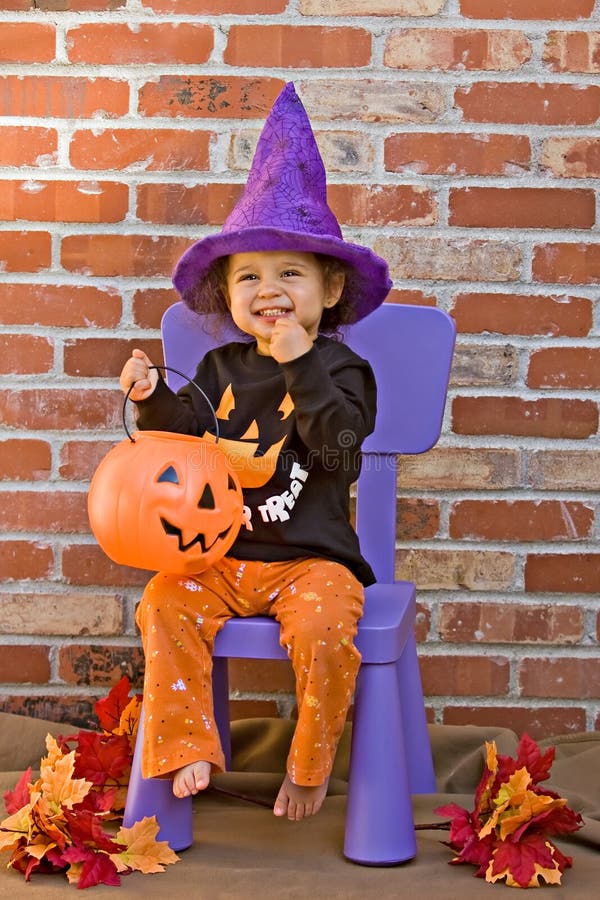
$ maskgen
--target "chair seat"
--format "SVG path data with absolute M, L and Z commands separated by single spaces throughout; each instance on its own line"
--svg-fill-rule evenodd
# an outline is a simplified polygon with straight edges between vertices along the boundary
M 396 582 L 392 584 L 374 584 L 366 589 L 364 610 L 356 640 L 357 647 L 361 654 L 363 663 L 380 664 L 395 662 L 401 657 L 403 648 L 413 629 L 415 613 L 415 585 L 410 582 Z M 279 623 L 268 617 L 257 616 L 249 618 L 232 618 L 216 637 L 213 656 L 218 657 L 230 657 L 260 659 L 287 659 L 287 654 L 279 641 L 280 632 Z

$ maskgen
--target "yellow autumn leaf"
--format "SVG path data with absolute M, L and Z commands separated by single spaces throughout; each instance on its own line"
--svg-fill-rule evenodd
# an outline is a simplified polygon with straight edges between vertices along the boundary
M 515 799 L 524 796 L 531 781 L 531 776 L 525 767 L 518 770 L 510 777 L 508 781 L 502 784 L 494 801 L 495 805 L 502 806 L 507 804 L 515 805 Z M 519 798 L 517 802 L 521 802 Z
M 124 845 L 125 849 L 121 853 L 110 854 L 110 858 L 120 872 L 131 869 L 145 873 L 155 873 L 164 871 L 164 866 L 176 862 L 180 859 L 170 848 L 167 841 L 155 841 L 159 828 L 156 818 L 153 816 L 144 818 L 129 828 L 121 827 L 114 839 L 118 843 Z
M 543 886 L 539 879 L 543 878 L 546 883 L 552 885 L 561 885 L 562 874 L 556 862 L 553 869 L 544 867 L 537 863 L 534 864 L 534 873 L 528 883 L 525 887 L 532 888 L 538 888 Z M 491 860 L 486 871 L 485 880 L 492 884 L 502 879 L 506 878 L 506 885 L 510 887 L 520 888 L 523 886 L 514 879 L 508 867 L 501 872 L 494 875 L 492 873 L 494 862 Z
M 495 775 L 497 768 L 497 749 L 495 741 L 485 742 L 486 750 L 486 764 L 491 773 Z
M 31 804 L 28 804 L 13 814 L 3 820 L 0 824 L 0 850 L 10 849 L 19 840 L 23 837 L 29 838 L 31 823 Z
M 58 808 L 62 806 L 72 809 L 74 805 L 82 801 L 92 787 L 92 783 L 83 779 L 73 779 L 75 759 L 75 750 L 63 755 L 55 740 L 49 734 L 45 740 L 49 755 L 42 760 L 40 766 L 40 777 L 34 787 L 42 793 L 50 805 Z
M 562 807 L 566 804 L 566 800 L 553 798 L 546 795 L 538 795 L 531 791 L 527 791 L 516 809 L 508 813 L 503 816 L 500 823 L 500 838 L 503 840 L 515 831 L 523 824 L 529 821 L 542 813 L 554 808 Z

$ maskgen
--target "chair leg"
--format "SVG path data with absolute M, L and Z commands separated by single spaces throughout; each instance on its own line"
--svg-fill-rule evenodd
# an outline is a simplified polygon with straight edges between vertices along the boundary
M 213 657 L 212 681 L 214 714 L 224 755 L 227 770 L 231 770 L 231 736 L 229 712 L 228 658 L 224 657 Z
M 408 639 L 397 665 L 401 708 L 407 765 L 411 793 L 436 793 L 436 782 L 425 710 L 414 633 Z
M 344 853 L 348 859 L 364 865 L 379 866 L 394 865 L 408 860 L 416 856 L 416 840 L 406 764 L 396 664 L 361 664 L 355 693 Z
M 126 828 L 146 817 L 156 816 L 160 829 L 158 835 L 159 840 L 166 840 L 173 851 L 180 851 L 189 847 L 193 842 L 192 798 L 175 798 L 172 789 L 172 779 L 146 778 L 142 776 L 141 763 L 143 740 L 143 709 L 142 709 L 128 789 L 123 823 Z

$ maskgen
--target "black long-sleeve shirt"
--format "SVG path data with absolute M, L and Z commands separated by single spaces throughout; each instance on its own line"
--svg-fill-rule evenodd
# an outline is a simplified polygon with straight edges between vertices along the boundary
M 347 566 L 365 586 L 375 581 L 371 568 L 361 555 L 357 537 L 349 521 L 349 489 L 360 473 L 360 445 L 374 427 L 376 408 L 376 386 L 370 365 L 342 343 L 320 335 L 309 351 L 293 361 L 281 364 L 271 357 L 258 354 L 254 343 L 229 343 L 206 354 L 193 377 L 217 412 L 220 447 L 228 454 L 242 482 L 246 519 L 229 553 L 234 558 L 272 561 L 314 556 L 335 560 Z M 214 439 L 215 419 L 201 394 L 190 384 L 175 395 L 161 379 L 151 397 L 138 404 L 138 426 L 142 429 L 164 430 Z

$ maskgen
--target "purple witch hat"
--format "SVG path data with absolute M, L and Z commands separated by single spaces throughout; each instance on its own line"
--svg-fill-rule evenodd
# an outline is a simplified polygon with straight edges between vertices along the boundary
M 285 250 L 326 254 L 337 258 L 350 265 L 353 277 L 347 279 L 343 296 L 354 310 L 356 320 L 363 318 L 383 302 L 391 287 L 387 263 L 368 248 L 345 241 L 336 218 L 327 204 L 325 168 L 316 144 L 308 117 L 292 83 L 288 83 L 277 98 L 260 135 L 244 193 L 218 233 L 208 236 L 192 245 L 180 259 L 174 271 L 173 282 L 180 295 L 194 309 L 203 312 L 202 282 L 215 259 L 235 253 Z

